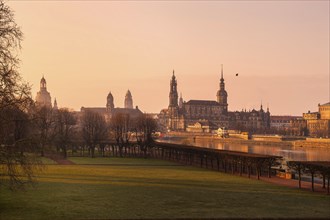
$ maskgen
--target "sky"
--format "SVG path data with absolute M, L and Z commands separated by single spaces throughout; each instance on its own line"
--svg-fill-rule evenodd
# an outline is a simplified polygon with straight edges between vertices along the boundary
M 268 105 L 272 115 L 296 115 L 301 116 L 303 112 L 318 110 L 317 104 L 330 102 L 329 25 L 329 1 L 124 1 L 8 1 L 7 4 L 14 10 L 16 22 L 21 28 L 24 34 L 24 38 L 19 56 L 21 60 L 20 70 L 23 78 L 32 85 L 33 98 L 39 89 L 39 82 L 43 75 L 47 81 L 47 87 L 52 99 L 56 98 L 59 106 L 78 110 L 82 107 L 105 107 L 107 94 L 112 91 L 115 107 L 123 107 L 125 94 L 129 88 L 133 97 L 133 105 L 148 113 L 157 113 L 168 107 L 170 83 L 173 69 L 177 78 L 179 92 L 187 102 L 192 99 L 209 100 L 216 100 L 216 93 L 219 88 L 221 64 L 223 64 L 225 84 L 228 95 L 228 107 L 230 111 L 259 109 L 261 102 L 265 109 Z

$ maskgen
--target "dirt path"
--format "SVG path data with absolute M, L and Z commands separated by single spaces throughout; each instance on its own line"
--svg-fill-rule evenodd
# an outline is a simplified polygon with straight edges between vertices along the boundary
M 64 157 L 56 154 L 52 154 L 44 156 L 56 162 L 57 164 L 62 165 L 71 165 L 76 164 L 71 161 L 64 158 L 62 158 Z

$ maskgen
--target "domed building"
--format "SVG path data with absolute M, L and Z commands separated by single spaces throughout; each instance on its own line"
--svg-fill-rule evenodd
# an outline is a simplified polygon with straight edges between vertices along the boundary
M 116 107 L 115 108 L 114 102 L 114 98 L 111 92 L 108 93 L 106 100 L 106 106 L 104 107 L 81 107 L 81 114 L 85 111 L 90 111 L 98 113 L 104 116 L 106 120 L 107 121 L 111 121 L 110 120 L 114 115 L 119 114 L 126 114 L 130 116 L 131 118 L 135 118 L 143 114 L 141 110 L 140 110 L 137 105 L 136 108 L 133 108 L 133 101 L 132 96 L 130 91 L 128 90 L 125 96 L 124 104 L 124 108 Z
M 43 76 L 40 82 L 40 90 L 41 91 L 37 92 L 36 99 L 36 105 L 39 106 L 45 106 L 51 108 L 52 108 L 51 98 L 50 94 L 47 90 L 47 85 L 46 81 L 44 77 Z

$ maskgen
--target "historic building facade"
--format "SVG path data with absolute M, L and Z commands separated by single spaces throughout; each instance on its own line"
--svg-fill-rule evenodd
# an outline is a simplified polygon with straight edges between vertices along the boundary
M 223 74 L 223 68 L 221 68 L 221 76 L 219 85 L 219 89 L 216 94 L 216 101 L 212 100 L 195 100 L 183 101 L 182 94 L 178 103 L 177 81 L 174 72 L 170 81 L 169 104 L 168 108 L 161 111 L 159 115 L 160 124 L 162 124 L 164 129 L 172 131 L 191 131 L 200 130 L 209 132 L 216 129 L 221 128 L 247 130 L 255 131 L 269 128 L 270 124 L 270 114 L 267 108 L 267 112 L 263 110 L 262 105 L 260 110 L 245 111 L 239 112 L 241 111 L 229 112 L 228 109 L 228 95 L 225 89 L 225 84 Z M 195 129 L 196 126 L 205 126 L 206 124 L 210 129 Z
M 135 118 L 143 114 L 139 109 L 137 105 L 136 108 L 133 108 L 133 101 L 132 96 L 130 91 L 128 90 L 125 96 L 124 104 L 124 108 L 115 107 L 114 102 L 114 98 L 111 92 L 107 95 L 106 102 L 106 106 L 104 107 L 81 107 L 81 114 L 85 111 L 91 111 L 96 112 L 104 116 L 106 120 L 106 121 L 110 121 L 111 117 L 119 113 L 128 115 L 132 118 Z
M 319 111 L 317 112 L 313 112 L 303 113 L 303 118 L 306 122 L 307 128 L 309 135 L 309 136 L 316 137 L 326 137 L 326 138 L 330 137 L 330 102 L 322 105 L 318 104 Z

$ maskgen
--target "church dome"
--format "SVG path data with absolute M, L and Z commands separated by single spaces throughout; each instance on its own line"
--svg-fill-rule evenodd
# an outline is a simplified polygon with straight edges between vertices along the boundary
M 40 82 L 42 84 L 46 84 L 46 81 L 44 77 L 43 76 Z

